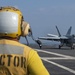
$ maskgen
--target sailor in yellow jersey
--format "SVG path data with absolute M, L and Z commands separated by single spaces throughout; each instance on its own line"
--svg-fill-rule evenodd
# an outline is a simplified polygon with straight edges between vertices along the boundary
M 29 47 L 18 42 L 18 41 L 20 38 L 20 36 L 24 37 L 27 36 L 30 30 L 30 27 L 28 23 L 24 21 L 22 14 L 20 10 L 13 7 L 1 7 L 0 10 L 0 75 L 50 75 L 49 73 L 43 64 L 42 61 L 36 51 Z

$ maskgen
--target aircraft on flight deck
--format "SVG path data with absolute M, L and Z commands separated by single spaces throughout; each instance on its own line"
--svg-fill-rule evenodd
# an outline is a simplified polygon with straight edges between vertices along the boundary
M 57 26 L 56 27 L 58 34 L 58 35 L 51 34 L 47 34 L 47 36 L 45 37 L 40 37 L 37 39 L 44 40 L 49 40 L 60 41 L 59 49 L 63 46 L 65 45 L 69 47 L 71 47 L 71 49 L 74 49 L 75 37 L 74 39 L 75 35 L 71 35 L 71 29 L 72 29 L 71 25 L 66 34 L 67 35 L 61 36 L 61 35 Z

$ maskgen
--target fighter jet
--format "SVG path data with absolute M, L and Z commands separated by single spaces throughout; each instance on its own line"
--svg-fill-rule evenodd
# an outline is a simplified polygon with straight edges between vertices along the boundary
M 75 35 L 71 35 L 71 29 L 72 29 L 71 25 L 66 34 L 67 35 L 64 35 L 62 36 L 59 31 L 58 27 L 56 25 L 56 27 L 58 34 L 58 35 L 51 34 L 47 34 L 47 36 L 45 37 L 40 37 L 37 39 L 45 40 L 49 40 L 60 41 L 59 49 L 63 46 L 65 45 L 71 48 L 72 49 L 74 49 L 75 37 L 74 39 Z

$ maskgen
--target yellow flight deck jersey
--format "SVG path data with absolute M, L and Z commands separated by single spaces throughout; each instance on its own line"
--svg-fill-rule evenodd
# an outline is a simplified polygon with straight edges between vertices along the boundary
M 0 66 L 2 66 L 2 65 L 6 67 L 9 71 L 11 74 L 12 75 L 50 75 L 44 66 L 41 60 L 40 59 L 40 58 L 37 53 L 36 51 L 35 51 L 31 48 L 16 41 L 9 40 L 3 39 L 1 39 L 0 42 Z

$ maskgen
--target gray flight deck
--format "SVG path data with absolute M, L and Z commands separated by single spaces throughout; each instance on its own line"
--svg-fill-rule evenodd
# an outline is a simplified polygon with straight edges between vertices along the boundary
M 69 48 L 65 47 L 60 49 L 57 48 L 53 48 L 45 46 L 41 49 L 40 50 L 38 46 L 33 44 L 34 45 L 29 45 L 36 50 L 37 50 L 38 53 L 43 61 L 43 62 L 45 66 L 48 70 L 51 75 L 75 75 L 75 49 L 73 50 L 72 50 L 68 47 Z

